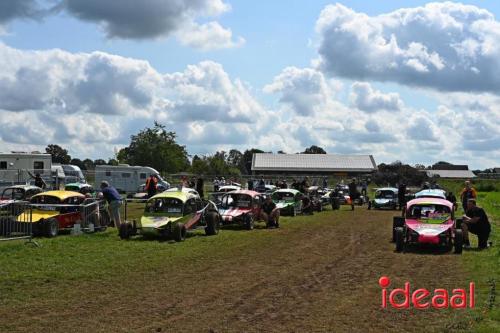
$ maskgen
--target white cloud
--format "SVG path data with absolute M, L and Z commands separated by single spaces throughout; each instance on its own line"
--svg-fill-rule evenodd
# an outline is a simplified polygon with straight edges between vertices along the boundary
M 498 93 L 500 89 L 500 24 L 489 11 L 474 6 L 448 2 L 428 3 L 424 7 L 405 8 L 377 16 L 370 16 L 357 12 L 340 4 L 330 5 L 325 7 L 316 23 L 316 29 L 320 36 L 319 58 L 316 62 L 321 70 L 332 75 L 361 80 L 391 81 L 407 85 L 426 87 L 444 91 L 469 91 Z
M 313 116 L 317 111 L 326 109 L 332 100 L 335 94 L 335 85 L 330 82 L 324 77 L 322 73 L 310 68 L 306 68 L 302 69 L 294 67 L 286 67 L 279 75 L 275 77 L 272 83 L 264 87 L 264 92 L 269 93 L 281 94 L 280 102 L 289 105 L 293 111 L 302 116 Z
M 248 86 L 238 79 L 231 79 L 220 64 L 209 61 L 189 66 L 182 72 L 163 74 L 156 71 L 145 61 L 121 57 L 100 52 L 74 54 L 60 50 L 26 51 L 15 49 L 0 43 L 0 141 L 0 147 L 34 144 L 42 146 L 52 142 L 67 146 L 73 151 L 89 151 L 90 147 L 95 147 L 92 154 L 102 154 L 106 152 L 111 156 L 114 145 L 122 145 L 128 143 L 130 135 L 158 120 L 173 129 L 187 142 L 214 145 L 224 141 L 245 141 L 246 137 L 262 126 L 256 124 L 257 120 L 267 123 L 268 116 L 264 108 L 251 94 Z M 198 128 L 202 129 L 198 133 L 190 132 Z
M 398 94 L 394 93 L 384 94 L 377 90 L 373 89 L 370 83 L 364 82 L 355 82 L 351 87 L 350 101 L 352 105 L 360 110 L 365 111 L 370 113 L 382 110 L 393 111 L 399 111 L 405 106 Z

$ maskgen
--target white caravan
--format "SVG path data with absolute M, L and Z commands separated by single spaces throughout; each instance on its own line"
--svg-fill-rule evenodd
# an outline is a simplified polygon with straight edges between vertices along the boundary
M 65 177 L 65 182 L 66 184 L 73 183 L 86 183 L 86 179 L 81 170 L 78 166 L 74 165 L 66 164 L 65 166 L 63 163 L 62 167 L 64 171 Z
M 163 185 L 167 190 L 170 186 L 169 183 L 162 179 L 158 172 L 154 169 L 150 167 L 136 166 L 131 166 L 127 164 L 121 164 L 117 166 L 103 165 L 97 165 L 95 168 L 95 185 L 97 189 L 102 181 L 107 181 L 111 186 L 115 187 L 118 191 L 128 193 L 136 192 L 139 187 L 145 183 L 148 177 L 152 174 L 156 175 L 159 179 L 158 183 Z
M 36 152 L 32 153 L 22 152 L 12 152 L 10 153 L 0 153 L 0 187 L 3 187 L 18 184 L 25 184 L 30 182 L 34 179 L 30 176 L 39 173 L 48 184 L 52 182 L 52 159 L 50 154 L 45 154 Z

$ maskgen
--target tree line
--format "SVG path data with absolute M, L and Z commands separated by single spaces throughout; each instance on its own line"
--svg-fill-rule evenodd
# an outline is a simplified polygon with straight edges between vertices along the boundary
M 67 150 L 55 144 L 48 145 L 46 149 L 47 153 L 52 155 L 52 161 L 56 163 L 77 165 L 83 170 L 94 170 L 96 165 L 114 165 L 123 164 L 149 166 L 164 174 L 173 174 L 183 172 L 188 172 L 198 175 L 232 175 L 251 174 L 252 157 L 254 153 L 265 153 L 266 151 L 255 148 L 248 149 L 242 152 L 236 149 L 232 149 L 228 151 L 218 151 L 213 154 L 201 156 L 197 155 L 191 156 L 184 145 L 180 145 L 177 141 L 177 136 L 175 132 L 167 131 L 164 125 L 155 122 L 153 127 L 148 127 L 131 136 L 130 144 L 116 152 L 114 157 L 107 160 L 101 159 L 92 160 L 88 158 L 84 159 L 72 158 Z M 444 161 L 440 161 L 430 167 L 419 164 L 413 166 L 397 161 L 389 164 L 382 163 L 378 165 L 378 172 L 374 174 L 373 179 L 376 183 L 398 183 L 403 180 L 410 184 L 420 184 L 427 176 L 421 169 L 431 169 L 436 166 L 450 164 Z M 327 154 L 324 149 L 315 145 L 304 150 L 301 154 Z M 284 154 L 282 150 L 277 152 Z

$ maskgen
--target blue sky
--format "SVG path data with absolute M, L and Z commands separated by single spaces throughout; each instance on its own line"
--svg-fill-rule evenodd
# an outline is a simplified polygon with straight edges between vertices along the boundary
M 494 2 L 477 1 L 436 3 L 420 1 L 345 1 L 337 3 L 326 1 L 256 1 L 216 0 L 146 0 L 140 7 L 132 1 L 20 0 L 0 5 L 0 56 L 3 75 L 0 82 L 5 102 L 0 104 L 3 126 L 0 132 L 0 150 L 43 148 L 49 142 L 64 145 L 77 157 L 109 158 L 137 130 L 158 119 L 175 131 L 191 153 L 210 153 L 220 149 L 260 147 L 269 150 L 301 151 L 310 143 L 321 145 L 330 153 L 373 153 L 378 162 L 402 161 L 427 164 L 443 159 L 482 168 L 497 166 L 500 156 L 499 137 L 498 81 L 491 74 L 498 70 L 498 50 L 490 46 L 500 34 L 499 5 Z M 21 94 L 28 84 L 29 93 Z M 23 135 L 12 135 L 19 130 Z

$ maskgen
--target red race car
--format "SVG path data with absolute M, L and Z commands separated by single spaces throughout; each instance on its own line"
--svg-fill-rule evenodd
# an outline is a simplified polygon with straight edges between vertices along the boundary
M 247 190 L 239 190 L 237 191 L 233 191 L 226 194 L 222 197 L 219 205 L 218 205 L 223 225 L 227 225 L 236 224 L 244 226 L 248 230 L 253 230 L 255 221 L 258 221 L 261 213 L 261 209 L 264 199 L 264 195 L 255 191 Z

